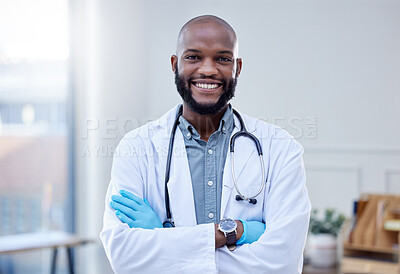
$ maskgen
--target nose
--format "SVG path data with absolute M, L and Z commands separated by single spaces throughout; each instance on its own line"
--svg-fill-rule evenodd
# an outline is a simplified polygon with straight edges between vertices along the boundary
M 210 58 L 205 58 L 201 64 L 201 65 L 198 71 L 201 74 L 205 76 L 212 76 L 218 74 L 218 70 L 215 65 L 214 60 L 213 60 Z

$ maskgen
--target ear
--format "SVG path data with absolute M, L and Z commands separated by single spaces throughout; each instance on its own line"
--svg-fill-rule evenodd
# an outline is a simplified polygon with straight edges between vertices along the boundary
M 240 74 L 242 67 L 242 60 L 241 58 L 237 58 L 236 61 L 236 72 L 235 77 L 238 77 Z
M 172 55 L 171 58 L 171 62 L 172 70 L 175 74 L 175 69 L 177 65 L 178 59 L 179 58 L 175 55 Z

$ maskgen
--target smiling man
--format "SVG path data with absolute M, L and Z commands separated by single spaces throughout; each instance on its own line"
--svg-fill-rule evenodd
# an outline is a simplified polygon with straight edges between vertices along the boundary
M 227 104 L 234 95 L 237 79 L 240 73 L 242 62 L 238 55 L 238 47 L 236 35 L 233 29 L 224 21 L 216 17 L 206 16 L 193 19 L 183 26 L 179 34 L 176 54 L 171 57 L 172 67 L 175 73 L 175 80 L 179 94 L 183 97 L 185 107 L 184 110 L 191 111 L 195 114 L 200 114 L 203 119 L 207 115 L 220 113 L 227 108 Z
M 302 256 L 308 227 L 310 204 L 305 183 L 305 175 L 302 157 L 303 149 L 293 138 L 280 128 L 241 114 L 233 109 L 229 102 L 234 97 L 236 85 L 242 66 L 242 61 L 238 56 L 238 44 L 235 32 L 227 22 L 215 16 L 206 15 L 194 18 L 185 24 L 179 33 L 176 54 L 171 56 L 171 64 L 177 89 L 183 100 L 182 106 L 175 107 L 158 120 L 147 124 L 127 134 L 121 141 L 115 153 L 110 183 L 106 197 L 106 207 L 101 238 L 112 268 L 117 273 L 235 273 L 302 273 Z

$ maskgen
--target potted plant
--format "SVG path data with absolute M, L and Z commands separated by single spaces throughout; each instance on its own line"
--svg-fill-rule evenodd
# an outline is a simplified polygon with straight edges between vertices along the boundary
M 330 209 L 326 209 L 322 217 L 318 214 L 318 210 L 314 209 L 311 214 L 309 230 L 309 240 L 308 251 L 311 265 L 318 267 L 331 267 L 335 265 L 337 260 L 336 252 L 337 240 L 337 236 L 346 218 L 344 215 L 339 213 L 334 209 L 328 208 Z

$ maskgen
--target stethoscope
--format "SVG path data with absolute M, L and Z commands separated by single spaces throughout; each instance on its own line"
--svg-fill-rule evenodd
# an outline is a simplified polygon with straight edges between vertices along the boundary
M 234 114 L 240 122 L 240 126 L 241 130 L 232 136 L 230 142 L 230 150 L 231 164 L 232 176 L 235 188 L 237 192 L 236 199 L 238 201 L 246 201 L 254 205 L 257 203 L 256 197 L 261 193 L 264 187 L 264 181 L 265 175 L 263 157 L 262 149 L 259 140 L 252 134 L 247 131 L 245 125 L 241 116 L 235 109 L 232 109 Z M 247 197 L 240 192 L 237 182 L 234 170 L 234 147 L 236 138 L 241 136 L 248 137 L 255 143 L 259 157 L 262 171 L 261 183 L 259 191 L 253 196 Z M 183 110 L 182 104 L 179 108 L 175 121 L 172 128 L 168 150 L 166 167 L 165 180 L 165 200 L 166 214 L 167 220 L 163 224 L 164 227 L 175 227 L 170 209 L 169 193 L 167 185 L 169 180 L 171 160 L 175 134 L 177 127 L 179 124 L 179 118 L 182 114 Z

